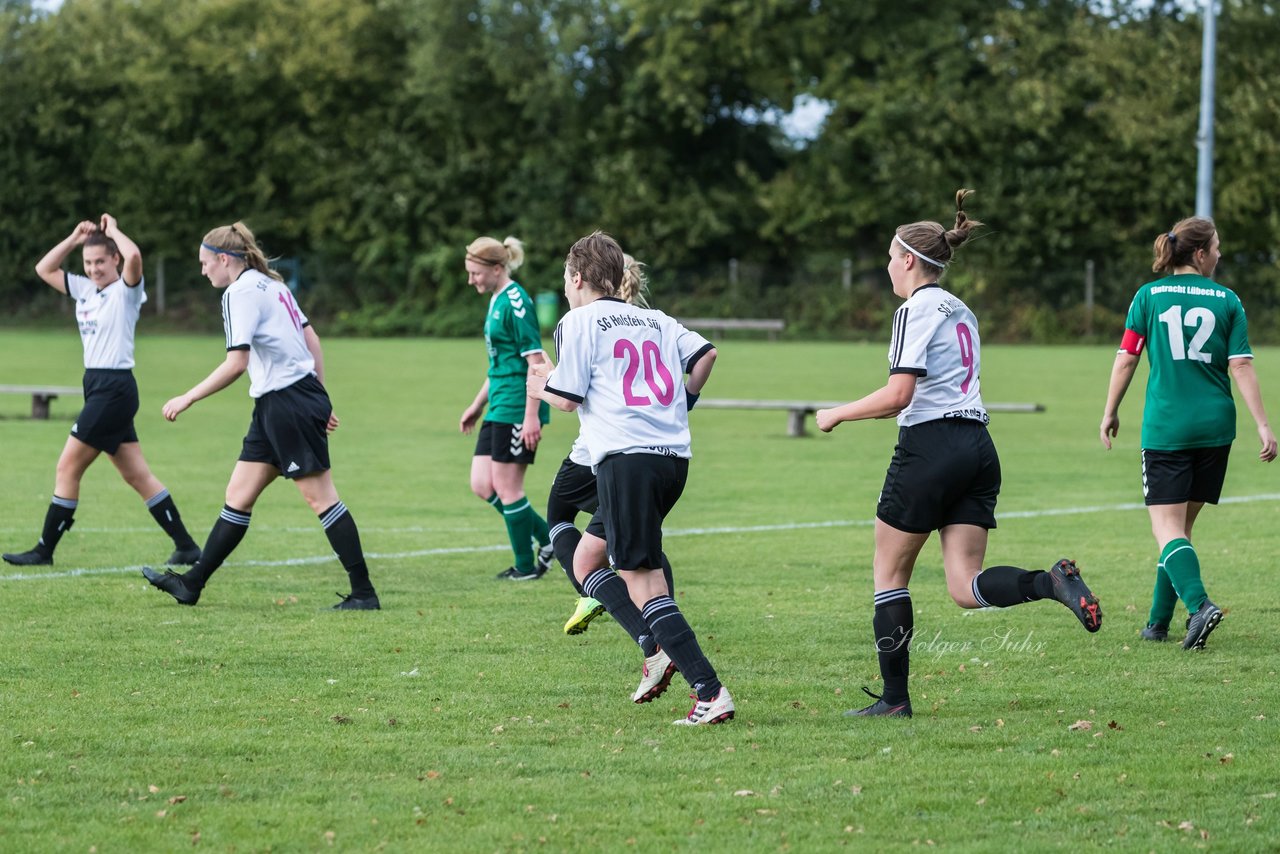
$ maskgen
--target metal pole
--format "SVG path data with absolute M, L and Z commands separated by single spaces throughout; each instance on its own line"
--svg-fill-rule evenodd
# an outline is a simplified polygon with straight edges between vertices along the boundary
M 164 316 L 166 307 L 166 290 L 165 267 L 165 260 L 164 256 L 160 256 L 157 262 L 156 305 L 156 314 L 159 316 Z
M 1213 206 L 1214 104 L 1216 55 L 1216 13 L 1213 0 L 1204 0 L 1204 10 L 1200 120 L 1197 138 L 1198 155 L 1196 216 L 1211 217 Z
M 1093 333 L 1093 321 L 1095 298 L 1095 263 L 1091 258 L 1085 261 L 1084 295 L 1085 311 L 1085 334 L 1090 337 Z

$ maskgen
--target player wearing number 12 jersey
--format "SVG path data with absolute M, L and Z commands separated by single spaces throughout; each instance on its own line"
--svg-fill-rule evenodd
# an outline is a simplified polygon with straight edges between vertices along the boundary
M 1261 448 L 1259 459 L 1268 463 L 1277 456 L 1277 439 L 1268 424 L 1253 364 L 1244 309 L 1235 293 L 1210 279 L 1221 256 L 1216 228 L 1208 218 L 1190 217 L 1155 239 L 1153 271 L 1166 277 L 1143 286 L 1134 297 L 1126 321 L 1121 347 L 1114 363 L 1100 431 L 1101 442 L 1108 450 L 1119 429 L 1118 409 L 1145 348 L 1150 366 L 1141 436 L 1143 491 L 1160 554 L 1148 623 L 1140 636 L 1153 641 L 1165 641 L 1178 598 L 1182 600 L 1189 614 L 1183 649 L 1200 649 L 1222 618 L 1222 611 L 1208 597 L 1201 576 L 1199 557 L 1191 542 L 1192 526 L 1205 503 L 1218 504 L 1225 477 L 1230 447 L 1236 436 L 1236 412 L 1230 384 L 1233 376 L 1257 425 Z
M 323 382 L 323 361 L 319 338 L 277 272 L 271 270 L 251 231 L 242 223 L 212 229 L 202 240 L 199 252 L 202 272 L 215 288 L 223 289 L 222 309 L 226 339 L 226 359 L 191 390 L 166 402 L 162 414 L 171 422 L 197 401 L 228 387 L 247 370 L 251 381 L 249 393 L 255 402 L 250 426 L 226 490 L 226 502 L 195 565 L 187 573 L 159 572 L 144 566 L 142 575 L 154 586 L 170 594 L 180 604 L 195 605 L 209 579 L 245 536 L 257 498 L 280 475 L 294 482 L 308 505 L 317 513 L 331 547 L 346 570 L 352 591 L 333 607 L 337 610 L 377 610 L 381 606 L 368 574 L 356 523 L 338 495 L 330 471 L 328 435 L 339 426 Z
M 928 221 L 899 226 L 890 245 L 888 271 L 896 295 L 905 300 L 894 315 L 888 384 L 855 402 L 816 412 L 818 426 L 826 433 L 842 422 L 896 416 L 901 431 L 879 499 L 875 527 L 873 630 L 884 689 L 872 705 L 847 713 L 856 716 L 912 716 L 908 687 L 910 646 L 915 624 L 908 586 L 917 556 L 933 529 L 939 531 L 948 592 L 961 608 L 1005 607 L 1042 599 L 1056 599 L 1071 609 L 1089 632 L 1097 632 L 1102 618 L 1097 600 L 1082 580 L 1073 560 L 1061 559 L 1047 572 L 1000 565 L 982 570 L 989 530 L 996 526 L 994 511 L 1002 479 L 999 460 L 987 429 L 988 418 L 979 389 L 981 350 L 976 317 L 961 300 L 937 284 L 956 248 L 965 243 L 980 224 L 966 216 L 962 205 L 971 191 L 961 190 L 956 195 L 957 214 L 953 229 Z

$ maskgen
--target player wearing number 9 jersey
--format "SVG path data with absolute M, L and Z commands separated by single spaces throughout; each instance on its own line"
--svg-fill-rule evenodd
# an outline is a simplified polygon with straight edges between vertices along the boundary
M 905 300 L 894 315 L 888 384 L 855 402 L 816 412 L 819 428 L 828 433 L 841 422 L 896 416 L 901 430 L 878 502 L 875 529 L 873 629 L 884 691 L 872 705 L 847 713 L 856 716 L 912 716 L 908 690 L 909 654 L 914 625 L 909 585 L 917 555 L 933 530 L 939 530 L 947 589 L 960 608 L 1005 607 L 1042 599 L 1056 599 L 1071 609 L 1089 632 L 1098 631 L 1102 615 L 1096 598 L 1085 585 L 1073 561 L 1061 559 L 1048 571 L 1030 571 L 1010 566 L 982 567 L 1001 481 L 1000 462 L 987 429 L 988 417 L 979 391 L 981 348 L 976 317 L 959 298 L 937 284 L 956 248 L 965 243 L 980 223 L 968 218 L 962 207 L 971 190 L 957 192 L 955 225 L 950 231 L 934 221 L 899 226 L 889 247 L 888 272 L 896 295 Z
M 529 393 L 566 412 L 578 411 L 589 462 L 596 469 L 599 507 L 573 555 L 574 570 L 584 589 L 622 623 L 624 608 L 637 607 L 658 645 L 694 689 L 695 705 L 677 724 L 717 724 L 734 717 L 734 701 L 699 646 L 694 632 L 671 595 L 662 571 L 662 523 L 681 496 L 687 477 L 691 446 L 685 390 L 699 394 L 717 357 L 715 349 L 703 338 L 660 311 L 638 307 L 618 298 L 625 268 L 622 250 L 613 238 L 598 231 L 576 242 L 566 258 L 565 290 L 571 309 L 556 329 L 558 364 L 548 377 L 530 375 Z
M 334 607 L 338 610 L 377 610 L 381 606 L 369 577 L 355 521 L 337 494 L 330 470 L 328 435 L 339 426 L 323 382 L 323 359 L 319 338 L 278 274 L 272 269 L 250 230 L 240 222 L 214 229 L 204 237 L 199 252 L 202 272 L 214 287 L 225 289 L 222 301 L 227 356 L 222 364 L 189 391 L 170 400 L 163 407 L 163 415 L 172 422 L 192 404 L 229 386 L 247 370 L 250 376 L 249 394 L 255 402 L 249 429 L 226 490 L 226 503 L 195 565 L 187 573 L 159 572 L 144 566 L 143 575 L 154 586 L 172 595 L 180 604 L 195 605 L 209 579 L 244 538 L 257 497 L 279 476 L 294 481 L 307 504 L 317 513 L 330 544 L 348 574 L 352 592 Z
M 1277 439 L 1268 424 L 1253 364 L 1244 309 L 1235 293 L 1210 279 L 1220 259 L 1219 237 L 1213 221 L 1191 216 L 1155 239 L 1153 271 L 1166 276 L 1143 286 L 1135 296 L 1128 313 L 1121 348 L 1114 363 L 1100 431 L 1101 442 L 1108 450 L 1119 429 L 1118 409 L 1145 348 L 1150 366 L 1141 434 L 1143 491 L 1159 553 L 1151 608 L 1143 639 L 1165 641 L 1178 598 L 1182 600 L 1189 613 L 1184 649 L 1201 648 L 1222 617 L 1222 611 L 1209 599 L 1202 580 L 1198 555 L 1191 543 L 1192 526 L 1205 503 L 1218 504 L 1224 482 L 1230 448 L 1236 434 L 1236 413 L 1230 381 L 1233 376 L 1256 423 L 1261 444 L 1260 459 L 1269 463 L 1277 454 Z

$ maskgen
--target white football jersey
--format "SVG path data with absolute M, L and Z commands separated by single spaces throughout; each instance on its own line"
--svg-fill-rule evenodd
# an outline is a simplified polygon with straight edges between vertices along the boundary
M 569 460 L 577 465 L 588 466 L 592 465 L 590 453 L 581 432 L 575 439 L 568 456 Z
M 66 272 L 65 281 L 68 296 L 76 302 L 75 310 L 84 352 L 84 365 L 86 369 L 132 369 L 134 365 L 134 335 L 142 304 L 146 302 L 144 280 L 133 287 L 127 286 L 122 277 L 100 290 L 88 277 Z
M 253 269 L 247 269 L 225 289 L 222 299 L 222 307 L 227 350 L 249 349 L 250 397 L 257 398 L 269 392 L 285 388 L 315 372 L 314 359 L 306 345 L 303 330 L 308 321 L 284 283 Z
M 692 456 L 683 376 L 711 346 L 700 334 L 690 331 L 661 311 L 636 307 L 614 298 L 601 298 L 567 313 L 555 331 L 559 363 L 546 382 L 548 391 L 580 404 L 581 433 L 593 466 L 612 453 L 653 453 L 687 458 Z
M 976 315 L 957 297 L 935 284 L 918 288 L 894 313 L 892 338 L 888 355 L 891 373 L 911 373 L 919 377 L 911 403 L 897 417 L 898 425 L 907 426 L 944 418 L 963 418 L 988 423 L 990 418 L 983 404 L 979 388 L 980 366 L 980 341 Z

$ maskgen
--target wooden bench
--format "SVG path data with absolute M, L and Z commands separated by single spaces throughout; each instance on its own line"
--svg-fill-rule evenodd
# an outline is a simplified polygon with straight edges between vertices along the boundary
M 762 331 L 767 333 L 769 340 L 776 340 L 778 334 L 785 329 L 785 321 L 781 319 L 741 319 L 709 318 L 687 318 L 678 320 L 685 327 L 700 333 L 719 332 L 737 330 Z
M 23 394 L 30 394 L 32 398 L 32 409 L 31 418 L 36 419 L 48 419 L 50 401 L 60 396 L 79 396 L 83 394 L 82 387 L 58 386 L 19 385 L 0 385 L 0 393 Z
M 785 410 L 788 414 L 788 436 L 801 437 L 807 435 L 805 428 L 807 416 L 821 409 L 828 409 L 843 405 L 846 401 L 753 400 L 747 399 L 734 399 L 702 398 L 696 404 L 696 409 Z M 1003 412 L 1026 413 L 1043 412 L 1046 408 L 1040 403 L 986 403 L 985 407 L 988 412 Z

